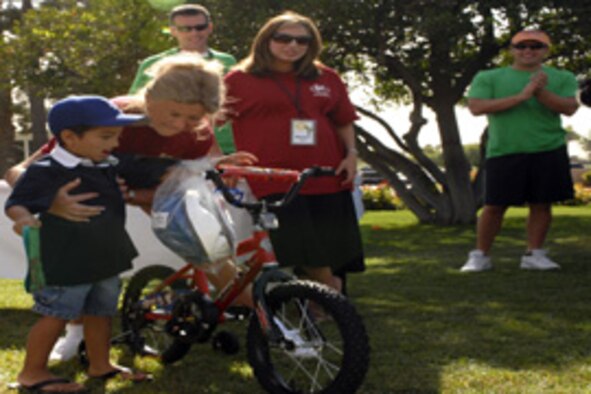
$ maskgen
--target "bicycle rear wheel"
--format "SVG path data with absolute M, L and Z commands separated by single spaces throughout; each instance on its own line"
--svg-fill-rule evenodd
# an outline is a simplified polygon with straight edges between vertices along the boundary
M 368 369 L 370 349 L 366 332 L 361 318 L 345 297 L 319 284 L 307 281 L 292 281 L 275 287 L 267 296 L 266 300 L 274 316 L 274 322 L 280 329 L 287 340 L 279 344 L 271 343 L 262 331 L 256 315 L 251 316 L 247 337 L 247 349 L 249 361 L 260 384 L 270 393 L 330 393 L 339 394 L 354 393 L 361 385 Z
M 181 280 L 177 281 L 157 294 L 151 294 L 156 287 L 165 279 L 175 272 L 172 268 L 160 265 L 144 267 L 132 276 L 124 294 L 121 315 L 122 332 L 129 334 L 127 342 L 133 353 L 148 354 L 159 357 L 164 364 L 172 363 L 184 357 L 190 349 L 191 343 L 176 339 L 166 331 L 166 320 L 154 320 L 145 318 L 145 313 L 152 312 L 171 313 L 179 292 L 188 291 L 187 281 Z

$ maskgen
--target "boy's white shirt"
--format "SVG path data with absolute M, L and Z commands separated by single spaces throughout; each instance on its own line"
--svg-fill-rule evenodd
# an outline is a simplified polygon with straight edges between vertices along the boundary
M 91 160 L 87 158 L 82 158 L 73 154 L 62 147 L 58 143 L 52 150 L 49 154 L 51 157 L 63 166 L 67 168 L 74 168 L 79 165 L 87 167 L 105 167 L 117 165 L 119 161 L 117 158 L 111 155 L 104 160 L 98 163 L 95 163 Z M 41 160 L 37 162 L 37 164 L 46 166 L 49 165 L 49 161 L 43 162 L 45 161 Z

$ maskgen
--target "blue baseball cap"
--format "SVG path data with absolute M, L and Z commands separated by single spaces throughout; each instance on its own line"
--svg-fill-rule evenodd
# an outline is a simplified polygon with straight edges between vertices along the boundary
M 57 102 L 50 110 L 48 114 L 48 123 L 50 131 L 55 135 L 59 135 L 62 130 L 83 126 L 89 127 L 112 126 L 122 126 L 134 123 L 139 121 L 145 119 L 145 115 L 137 115 L 125 114 L 114 105 L 107 99 L 101 96 L 71 96 Z

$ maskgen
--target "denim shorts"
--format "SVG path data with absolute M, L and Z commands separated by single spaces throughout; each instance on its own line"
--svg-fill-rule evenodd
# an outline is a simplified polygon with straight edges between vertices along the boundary
M 33 294 L 34 302 L 33 311 L 46 316 L 50 316 L 66 320 L 71 320 L 79 317 L 83 315 L 104 316 L 114 316 L 117 312 L 118 300 L 121 288 L 121 280 L 117 275 L 98 282 L 87 284 L 68 286 L 48 286 L 38 291 Z

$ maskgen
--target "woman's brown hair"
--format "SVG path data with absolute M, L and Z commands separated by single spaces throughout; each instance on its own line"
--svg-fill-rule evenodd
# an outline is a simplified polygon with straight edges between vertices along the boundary
M 248 73 L 261 76 L 268 75 L 273 71 L 272 66 L 274 61 L 274 57 L 269 48 L 270 41 L 280 28 L 285 25 L 300 25 L 306 29 L 312 39 L 304 56 L 294 63 L 294 70 L 296 75 L 305 79 L 315 79 L 320 73 L 319 67 L 321 64 L 318 58 L 322 49 L 322 42 L 320 33 L 313 21 L 309 18 L 294 12 L 288 11 L 269 19 L 258 32 L 252 44 L 250 52 L 248 56 L 238 64 L 236 68 Z

